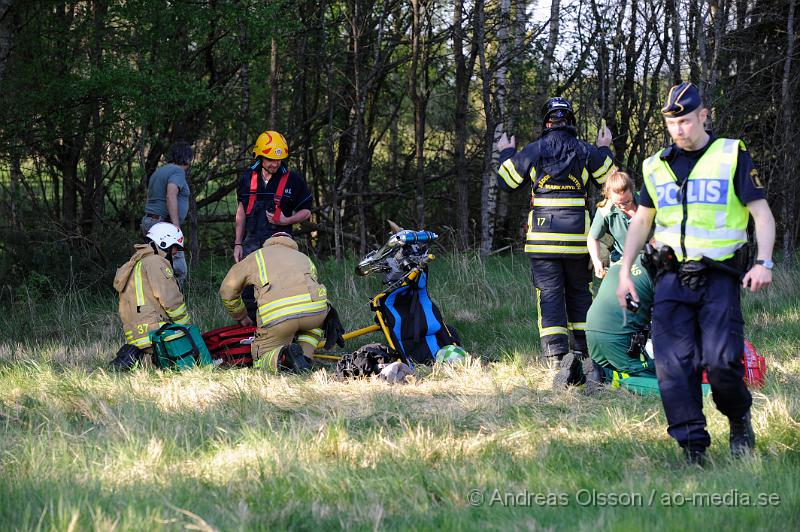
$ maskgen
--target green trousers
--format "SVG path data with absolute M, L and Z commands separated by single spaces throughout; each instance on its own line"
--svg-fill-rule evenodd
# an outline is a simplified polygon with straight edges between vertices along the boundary
M 631 358 L 627 354 L 630 343 L 631 334 L 622 334 L 618 335 L 594 331 L 586 331 L 586 336 L 590 357 L 596 362 L 603 367 L 605 374 L 605 382 L 612 387 L 621 387 L 640 395 L 660 395 L 654 361 L 645 355 L 643 360 Z M 710 388 L 709 384 L 702 384 L 703 395 L 710 393 Z

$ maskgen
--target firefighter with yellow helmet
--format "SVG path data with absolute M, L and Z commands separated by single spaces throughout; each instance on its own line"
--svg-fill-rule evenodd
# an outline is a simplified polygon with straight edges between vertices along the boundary
M 261 133 L 252 149 L 254 161 L 242 174 L 238 184 L 237 195 L 238 202 L 235 220 L 234 260 L 238 262 L 262 246 L 267 239 L 277 232 L 285 232 L 292 236 L 292 226 L 310 218 L 312 205 L 312 197 L 303 178 L 285 165 L 289 152 L 287 142 L 281 133 L 272 130 Z M 249 288 L 244 295 L 251 318 L 255 319 L 255 300 L 252 292 Z

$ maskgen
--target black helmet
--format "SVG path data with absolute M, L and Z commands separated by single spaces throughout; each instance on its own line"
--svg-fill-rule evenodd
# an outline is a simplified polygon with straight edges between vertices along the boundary
M 546 101 L 542 108 L 542 127 L 546 129 L 546 123 L 550 120 L 564 120 L 569 125 L 574 126 L 576 122 L 572 105 L 567 99 L 560 97 L 552 97 Z

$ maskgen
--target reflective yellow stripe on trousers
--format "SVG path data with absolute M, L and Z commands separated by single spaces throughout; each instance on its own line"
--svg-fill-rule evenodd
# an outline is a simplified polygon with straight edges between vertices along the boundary
M 263 305 L 258 309 L 262 324 L 267 324 L 274 321 L 289 318 L 298 315 L 312 314 L 323 311 L 327 308 L 327 300 L 313 301 L 309 294 L 301 294 L 299 295 L 282 298 Z

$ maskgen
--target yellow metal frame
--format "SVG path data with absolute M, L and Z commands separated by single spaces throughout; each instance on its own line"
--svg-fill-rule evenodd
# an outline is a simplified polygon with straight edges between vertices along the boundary
M 376 310 L 375 313 L 378 323 L 352 331 L 345 333 L 343 336 L 344 341 L 371 333 L 379 331 L 383 332 L 385 338 L 391 349 L 397 350 L 391 339 L 388 327 L 385 322 L 381 313 Z M 396 289 L 408 284 L 408 281 L 414 281 L 420 274 L 421 268 L 417 267 L 410 272 Z M 375 296 L 372 300 L 372 308 L 378 308 L 381 299 L 386 297 L 388 293 L 384 291 Z M 314 354 L 312 358 L 327 360 L 338 360 L 342 357 L 335 355 L 328 355 Z M 324 345 L 326 340 L 323 338 L 317 345 L 317 350 L 321 349 Z M 434 255 L 429 255 L 431 261 Z

